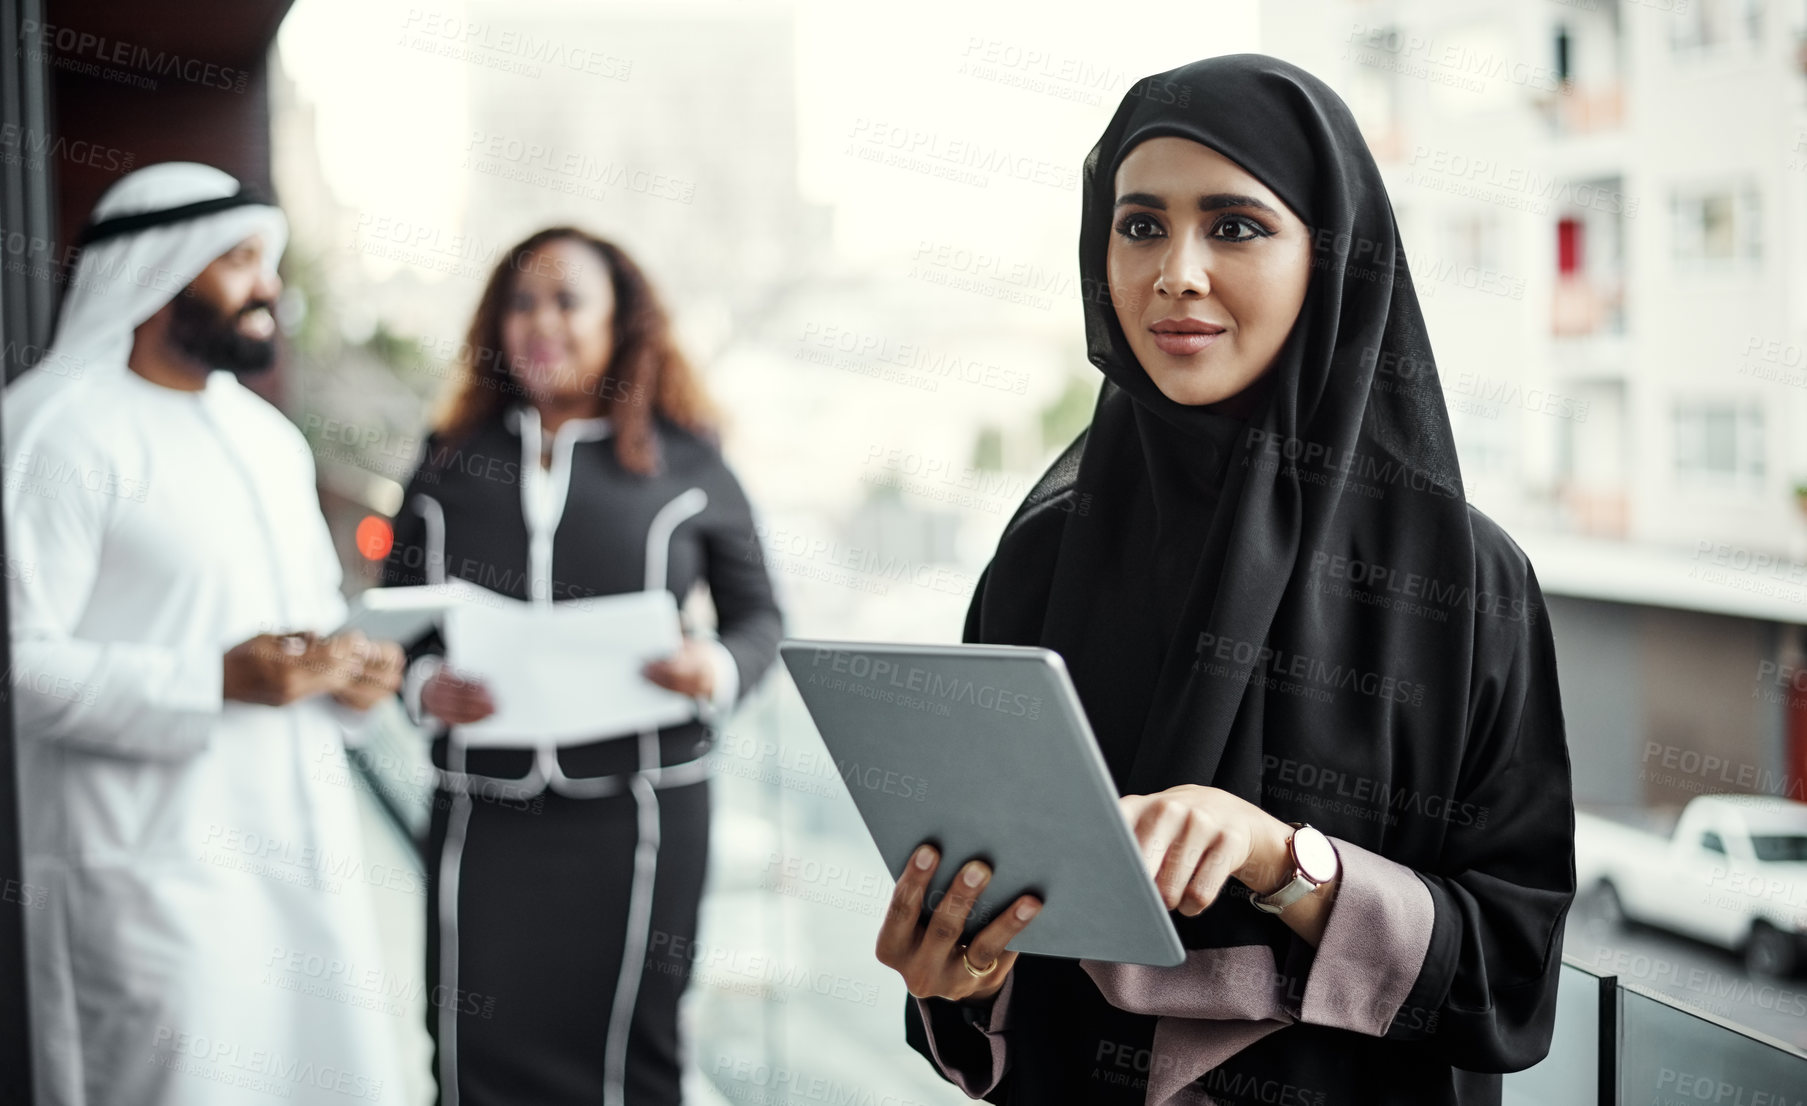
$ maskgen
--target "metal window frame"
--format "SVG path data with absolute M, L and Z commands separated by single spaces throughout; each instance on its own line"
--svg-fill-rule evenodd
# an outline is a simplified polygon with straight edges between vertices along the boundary
M 53 327 L 55 279 L 33 279 L 31 242 L 51 243 L 55 232 L 54 196 L 48 157 L 35 162 L 28 156 L 30 137 L 50 134 L 48 77 L 43 52 L 23 50 L 24 26 L 43 23 L 43 0 L 0 0 L 0 56 L 11 62 L 0 71 L 0 127 L 19 140 L 16 156 L 0 158 L 0 275 L 0 347 L 4 347 L 6 382 L 28 367 L 27 354 L 44 349 Z M 0 1070 L 9 1074 L 0 1084 L 0 1106 L 26 1105 L 32 1096 L 30 1030 L 24 942 L 25 911 L 34 903 L 35 893 L 25 882 L 22 864 L 12 701 L 9 695 L 6 710 L 0 712 Z M 0 634 L 0 670 L 11 673 L 10 634 Z M 0 587 L 0 623 L 10 625 L 5 589 Z M 5 551 L 4 523 L 0 520 L 0 557 Z M 28 244 L 21 252 L 11 248 L 16 241 Z

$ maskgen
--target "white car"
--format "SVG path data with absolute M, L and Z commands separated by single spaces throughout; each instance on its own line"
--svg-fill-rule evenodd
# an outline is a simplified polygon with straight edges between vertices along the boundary
M 1788 976 L 1807 961 L 1807 804 L 1771 796 L 1703 795 L 1689 801 L 1669 839 L 1587 813 L 1577 813 L 1576 842 L 1577 885 L 1589 894 L 1594 917 L 1647 924 L 1743 954 L 1750 970 L 1763 975 Z

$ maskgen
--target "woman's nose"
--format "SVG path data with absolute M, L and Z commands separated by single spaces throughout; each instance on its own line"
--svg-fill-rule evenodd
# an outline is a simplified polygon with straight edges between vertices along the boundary
M 1156 293 L 1163 296 L 1178 297 L 1189 293 L 1201 297 L 1209 294 L 1211 285 L 1207 267 L 1208 251 L 1202 246 L 1191 242 L 1189 236 L 1185 238 L 1175 237 L 1163 255 L 1155 284 Z
M 534 309 L 531 319 L 533 332 L 537 335 L 552 336 L 560 333 L 563 327 L 562 316 L 554 304 L 542 304 Z

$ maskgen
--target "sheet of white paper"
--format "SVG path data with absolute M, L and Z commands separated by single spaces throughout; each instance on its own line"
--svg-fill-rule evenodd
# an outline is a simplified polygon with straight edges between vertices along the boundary
M 489 718 L 459 727 L 459 738 L 473 746 L 520 746 L 599 739 L 682 722 L 696 715 L 693 699 L 657 686 L 640 674 L 644 663 L 676 653 L 682 642 L 677 606 L 669 591 L 656 590 L 549 605 L 518 603 L 453 606 L 446 614 L 447 663 L 456 671 L 483 679 L 497 707 Z

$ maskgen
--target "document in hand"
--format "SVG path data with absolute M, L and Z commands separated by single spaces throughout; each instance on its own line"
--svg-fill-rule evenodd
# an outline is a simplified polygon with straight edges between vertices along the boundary
M 457 727 L 460 740 L 474 746 L 526 746 L 594 740 L 679 723 L 694 717 L 697 706 L 690 697 L 657 686 L 640 673 L 647 662 L 674 654 L 683 643 L 678 611 L 672 593 L 661 589 L 542 605 L 512 601 L 457 605 L 446 613 L 447 664 L 461 675 L 478 677 L 488 686 L 497 710 L 485 720 Z

